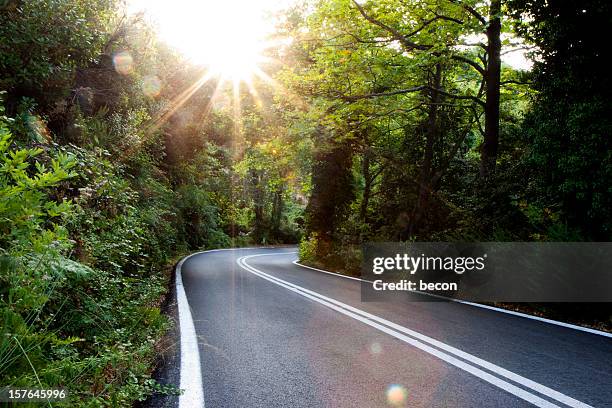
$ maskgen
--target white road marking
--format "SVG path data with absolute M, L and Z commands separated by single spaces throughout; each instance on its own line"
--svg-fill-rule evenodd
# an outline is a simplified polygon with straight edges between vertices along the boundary
M 465 304 L 471 306 L 498 312 L 551 324 L 571 329 L 585 332 L 609 338 L 612 338 L 612 333 L 602 331 L 555 320 L 531 315 L 524 313 L 514 311 L 477 303 L 430 294 L 425 292 L 415 291 L 415 292 L 420 294 L 445 299 L 457 303 Z M 292 262 L 293 264 L 301 267 L 336 276 L 348 279 L 372 283 L 372 281 L 362 279 L 316 268 L 299 263 L 297 259 Z
M 269 249 L 269 247 L 261 247 L 257 248 L 233 248 L 209 250 L 197 252 L 187 256 L 180 260 L 176 267 L 176 291 L 180 331 L 180 388 L 185 392 L 179 396 L 179 408 L 188 408 L 205 407 L 205 402 L 203 392 L 203 387 L 200 358 L 196 332 L 190 307 L 187 299 L 182 280 L 182 266 L 185 261 L 194 256 L 205 253 L 224 251 L 230 251 L 244 249 Z
M 267 280 L 326 306 L 380 330 L 390 335 L 416 347 L 474 375 L 508 392 L 539 407 L 555 407 L 558 406 L 533 394 L 454 357 L 448 354 L 452 354 L 537 392 L 573 408 L 592 408 L 591 406 L 529 379 L 439 341 L 412 330 L 320 294 L 265 273 L 247 264 L 246 260 L 253 257 L 279 254 L 259 254 L 238 258 L 237 263 L 246 270 Z M 445 351 L 446 353 L 429 346 L 425 343 Z
M 298 262 L 298 258 L 291 263 L 298 266 L 304 268 L 310 269 L 319 272 L 336 276 L 344 278 L 358 281 L 363 282 L 368 282 L 372 283 L 372 281 L 366 280 L 359 278 L 351 276 L 341 274 L 334 272 L 328 271 L 313 267 L 301 264 Z
M 182 280 L 182 274 L 181 267 L 185 261 L 196 254 L 193 254 L 182 259 L 176 266 L 176 291 L 180 331 L 180 388 L 185 392 L 179 396 L 179 408 L 204 407 L 205 403 L 204 399 L 199 350 L 195 328 Z

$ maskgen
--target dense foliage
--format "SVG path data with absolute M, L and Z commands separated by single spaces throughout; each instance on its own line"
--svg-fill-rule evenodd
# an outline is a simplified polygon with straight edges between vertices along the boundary
M 612 87 L 609 70 L 604 60 L 607 46 L 605 36 L 601 36 L 601 29 L 612 25 L 612 5 L 608 1 L 570 2 L 559 2 L 545 6 L 537 2 L 515 0 L 512 4 L 517 18 L 527 12 L 533 19 L 527 24 L 519 24 L 517 29 L 539 47 L 541 56 L 534 69 L 534 87 L 538 92 L 522 126 L 523 135 L 531 147 L 529 163 L 534 174 L 532 196 L 534 200 L 559 212 L 574 236 L 588 240 L 610 241 L 612 230 L 612 147 L 610 137 L 612 130 Z
M 288 87 L 309 100 L 309 105 L 292 110 L 294 120 L 310 122 L 309 137 L 313 140 L 312 193 L 306 212 L 307 239 L 302 246 L 311 259 L 336 268 L 356 272 L 359 245 L 365 241 L 412 240 L 521 240 L 610 240 L 610 154 L 609 137 L 610 97 L 609 76 L 604 65 L 605 45 L 599 29 L 611 25 L 606 1 L 550 4 L 534 1 L 375 1 L 330 0 L 311 3 L 291 10 L 281 30 L 295 39 L 289 52 L 291 65 L 278 75 Z M 536 65 L 514 67 L 504 62 L 505 56 L 527 49 Z
M 218 83 L 200 81 L 205 72 L 159 42 L 140 16 L 127 16 L 115 0 L 78 1 L 64 0 L 0 2 L 0 265 L 0 383 L 4 386 L 67 387 L 71 396 L 65 406 L 129 406 L 155 392 L 174 392 L 178 389 L 158 386 L 150 377 L 157 342 L 169 324 L 160 312 L 161 297 L 168 289 L 169 267 L 176 257 L 194 250 L 255 243 L 298 242 L 300 206 L 292 203 L 290 155 L 271 169 L 268 162 L 278 148 L 270 138 L 252 144 L 244 151 L 237 151 L 239 126 L 256 133 L 265 125 L 245 119 L 243 125 L 235 123 L 231 107 L 211 100 Z

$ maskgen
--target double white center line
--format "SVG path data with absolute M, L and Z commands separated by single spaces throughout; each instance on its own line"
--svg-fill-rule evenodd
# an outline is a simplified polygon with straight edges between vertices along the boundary
M 270 275 L 246 263 L 247 259 L 260 256 L 279 255 L 277 254 L 259 254 L 257 255 L 244 256 L 236 260 L 239 266 L 251 273 L 345 315 L 379 330 L 438 358 L 477 377 L 538 407 L 561 407 L 551 401 L 553 400 L 573 408 L 594 408 L 589 405 L 543 385 L 437 340 L 397 324 L 318 293 Z M 543 395 L 551 400 L 542 398 Z

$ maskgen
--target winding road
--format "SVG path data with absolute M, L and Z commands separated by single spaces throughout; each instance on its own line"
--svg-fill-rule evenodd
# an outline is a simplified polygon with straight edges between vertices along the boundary
M 189 256 L 177 267 L 177 297 L 181 330 L 180 384 L 185 391 L 179 399 L 179 407 L 381 407 L 396 406 L 419 407 L 612 407 L 612 338 L 467 304 L 452 302 L 415 301 L 419 294 L 411 294 L 394 302 L 361 302 L 360 281 L 295 264 L 296 248 L 266 248 L 210 251 Z

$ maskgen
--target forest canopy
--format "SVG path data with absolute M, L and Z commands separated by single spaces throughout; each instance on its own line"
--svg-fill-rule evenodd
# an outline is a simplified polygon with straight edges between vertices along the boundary
M 291 65 L 280 74 L 292 91 L 310 98 L 306 117 L 316 119 L 312 174 L 312 192 L 306 212 L 306 227 L 317 259 L 333 257 L 328 261 L 342 268 L 355 246 L 364 241 L 406 240 L 435 241 L 534 241 L 608 240 L 610 236 L 610 150 L 609 141 L 610 95 L 609 76 L 603 67 L 604 43 L 597 29 L 611 25 L 607 2 L 541 4 L 527 1 L 413 1 L 391 2 L 324 1 L 297 11 L 284 30 L 294 38 Z M 534 63 L 518 65 L 506 56 L 518 53 L 529 56 Z

